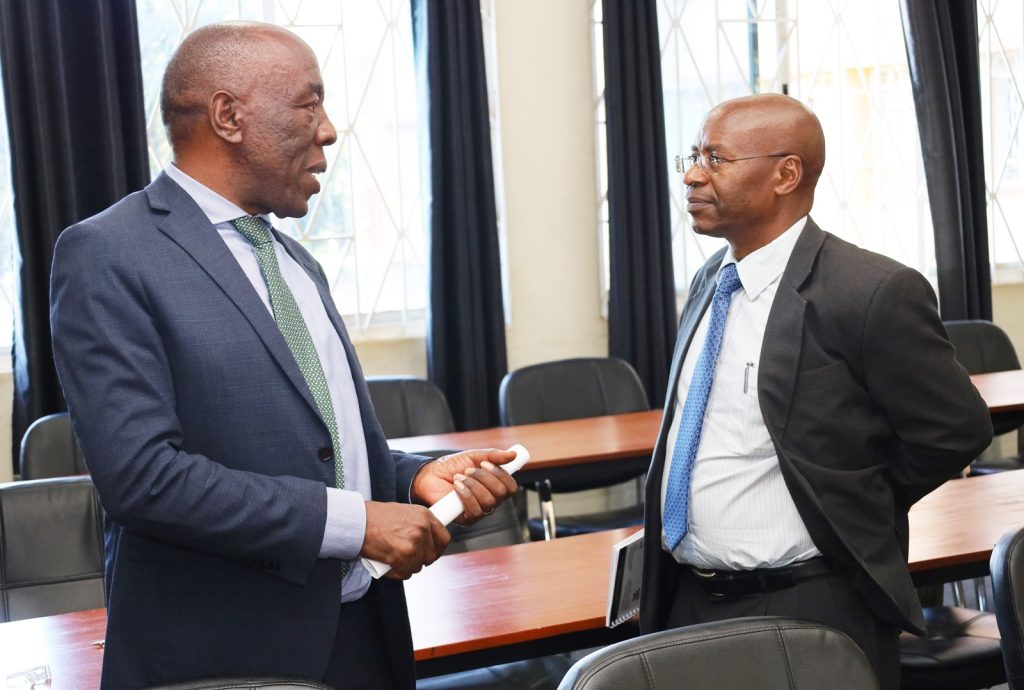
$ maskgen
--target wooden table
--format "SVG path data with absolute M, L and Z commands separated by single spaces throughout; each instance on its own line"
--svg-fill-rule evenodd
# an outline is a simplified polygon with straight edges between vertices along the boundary
M 518 442 L 530 450 L 531 462 L 516 475 L 521 483 L 528 483 L 542 477 L 556 478 L 560 472 L 571 471 L 577 465 L 598 462 L 612 462 L 636 465 L 638 473 L 644 470 L 649 463 L 661 421 L 661 410 L 652 410 L 640 412 L 525 425 L 393 439 L 388 441 L 391 448 L 411 452 L 448 449 L 455 450 L 475 448 L 507 448 Z
M 609 547 L 630 533 L 629 529 L 446 556 L 406 583 L 419 674 L 423 676 L 606 643 L 633 632 L 626 627 L 609 631 L 603 628 L 607 589 Z M 950 481 L 911 510 L 910 570 L 921 582 L 986 572 L 992 545 L 1005 531 L 1024 524 L 1024 470 Z M 102 652 L 91 644 L 105 635 L 105 614 L 101 609 L 0 625 L 0 668 L 6 673 L 40 663 L 49 663 L 54 679 L 51 690 L 92 690 L 97 687 Z
M 661 421 L 661 410 L 508 427 L 500 427 L 471 431 L 401 438 L 389 440 L 390 448 L 411 452 L 448 449 L 453 450 L 490 447 L 505 448 L 519 442 L 531 451 L 531 462 L 519 475 L 520 481 L 525 482 L 560 471 L 570 471 L 573 466 L 598 462 L 646 462 L 652 453 Z M 970 376 L 973 384 L 977 387 L 992 414 L 1024 409 L 1024 369 Z
M 988 406 L 991 413 L 998 413 L 1024 409 L 1024 370 L 1013 370 L 1009 371 L 972 375 L 970 380 L 978 389 Z

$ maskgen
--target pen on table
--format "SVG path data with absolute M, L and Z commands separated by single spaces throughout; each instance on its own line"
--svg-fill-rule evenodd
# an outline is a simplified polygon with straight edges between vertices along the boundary
M 748 393 L 749 375 L 751 370 L 754 366 L 754 362 L 747 362 L 745 366 L 744 374 L 743 389 L 744 394 Z

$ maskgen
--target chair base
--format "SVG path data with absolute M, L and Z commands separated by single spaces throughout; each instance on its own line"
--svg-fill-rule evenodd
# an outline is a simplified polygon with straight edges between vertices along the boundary
M 569 516 L 558 516 L 556 522 L 556 534 L 558 538 L 598 532 L 627 527 L 643 525 L 643 505 L 635 505 L 619 509 L 590 514 Z M 528 522 L 528 528 L 529 536 L 532 541 L 540 541 L 544 539 L 543 523 L 537 518 L 531 518 Z
M 929 607 L 924 610 L 927 628 L 926 636 L 922 637 L 903 632 L 900 637 L 902 680 L 901 687 L 905 690 L 972 690 L 990 687 L 1005 682 L 1006 674 L 1003 662 L 998 628 L 994 614 L 956 607 Z

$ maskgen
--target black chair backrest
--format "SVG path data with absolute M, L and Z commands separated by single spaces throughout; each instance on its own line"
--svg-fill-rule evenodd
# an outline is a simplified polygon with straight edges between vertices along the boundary
M 949 338 L 956 351 L 956 358 L 970 374 L 975 374 L 1020 369 L 1019 360 L 1012 343 L 1007 335 L 1000 327 L 989 321 L 977 320 L 944 321 Z
M 412 377 L 367 377 L 367 383 L 377 418 L 387 439 L 453 432 L 455 428 L 450 408 L 442 391 L 430 381 Z
M 864 654 L 851 639 L 841 632 L 819 624 L 777 617 L 734 619 L 686 627 L 647 635 L 615 644 L 592 653 L 576 663 L 562 681 L 559 690 L 662 690 L 699 687 L 703 690 L 732 690 L 736 688 L 757 688 L 761 690 L 795 690 L 841 687 L 847 689 L 872 689 L 878 687 L 874 674 Z
M 494 513 L 483 518 L 473 525 L 465 527 L 453 524 L 448 527 L 453 538 L 445 551 L 445 555 L 475 551 L 488 548 L 524 543 L 523 528 L 516 514 L 514 502 L 507 500 L 494 510 Z
M 74 435 L 68 413 L 64 412 L 42 417 L 29 426 L 22 440 L 20 450 L 20 474 L 22 479 L 39 479 L 84 474 L 88 473 L 84 458 Z
M 1006 333 L 998 326 L 991 322 L 982 320 L 962 320 L 943 322 L 956 352 L 956 358 L 970 374 L 977 374 L 1020 369 L 1020 363 L 1012 343 Z M 994 414 L 992 419 L 995 435 L 1007 433 L 1020 427 L 1024 422 L 1024 412 L 1016 411 Z
M 633 412 L 650 409 L 645 388 L 632 366 L 623 360 L 615 358 L 575 358 L 532 365 L 507 373 L 501 384 L 499 394 L 500 419 L 503 425 L 518 425 Z
M 1011 690 L 1024 690 L 1024 526 L 1004 533 L 995 546 L 990 559 L 990 566 L 997 622 L 1000 634 L 1003 659 L 1007 674 L 1007 681 Z
M 196 680 L 150 687 L 146 690 L 333 690 L 329 687 L 317 682 L 297 679 L 267 678 L 220 678 L 216 679 Z
M 15 482 L 0 484 L 0 622 L 103 607 L 103 542 L 100 510 L 90 477 L 67 477 Z

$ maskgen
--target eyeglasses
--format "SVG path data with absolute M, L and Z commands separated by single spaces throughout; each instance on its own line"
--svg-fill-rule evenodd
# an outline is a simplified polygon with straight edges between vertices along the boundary
M 695 164 L 704 172 L 715 174 L 719 171 L 720 164 L 763 158 L 785 157 L 793 154 L 786 152 L 743 157 L 730 159 L 722 157 L 715 153 L 705 154 L 692 153 L 687 156 L 675 156 L 676 172 L 688 172 Z

